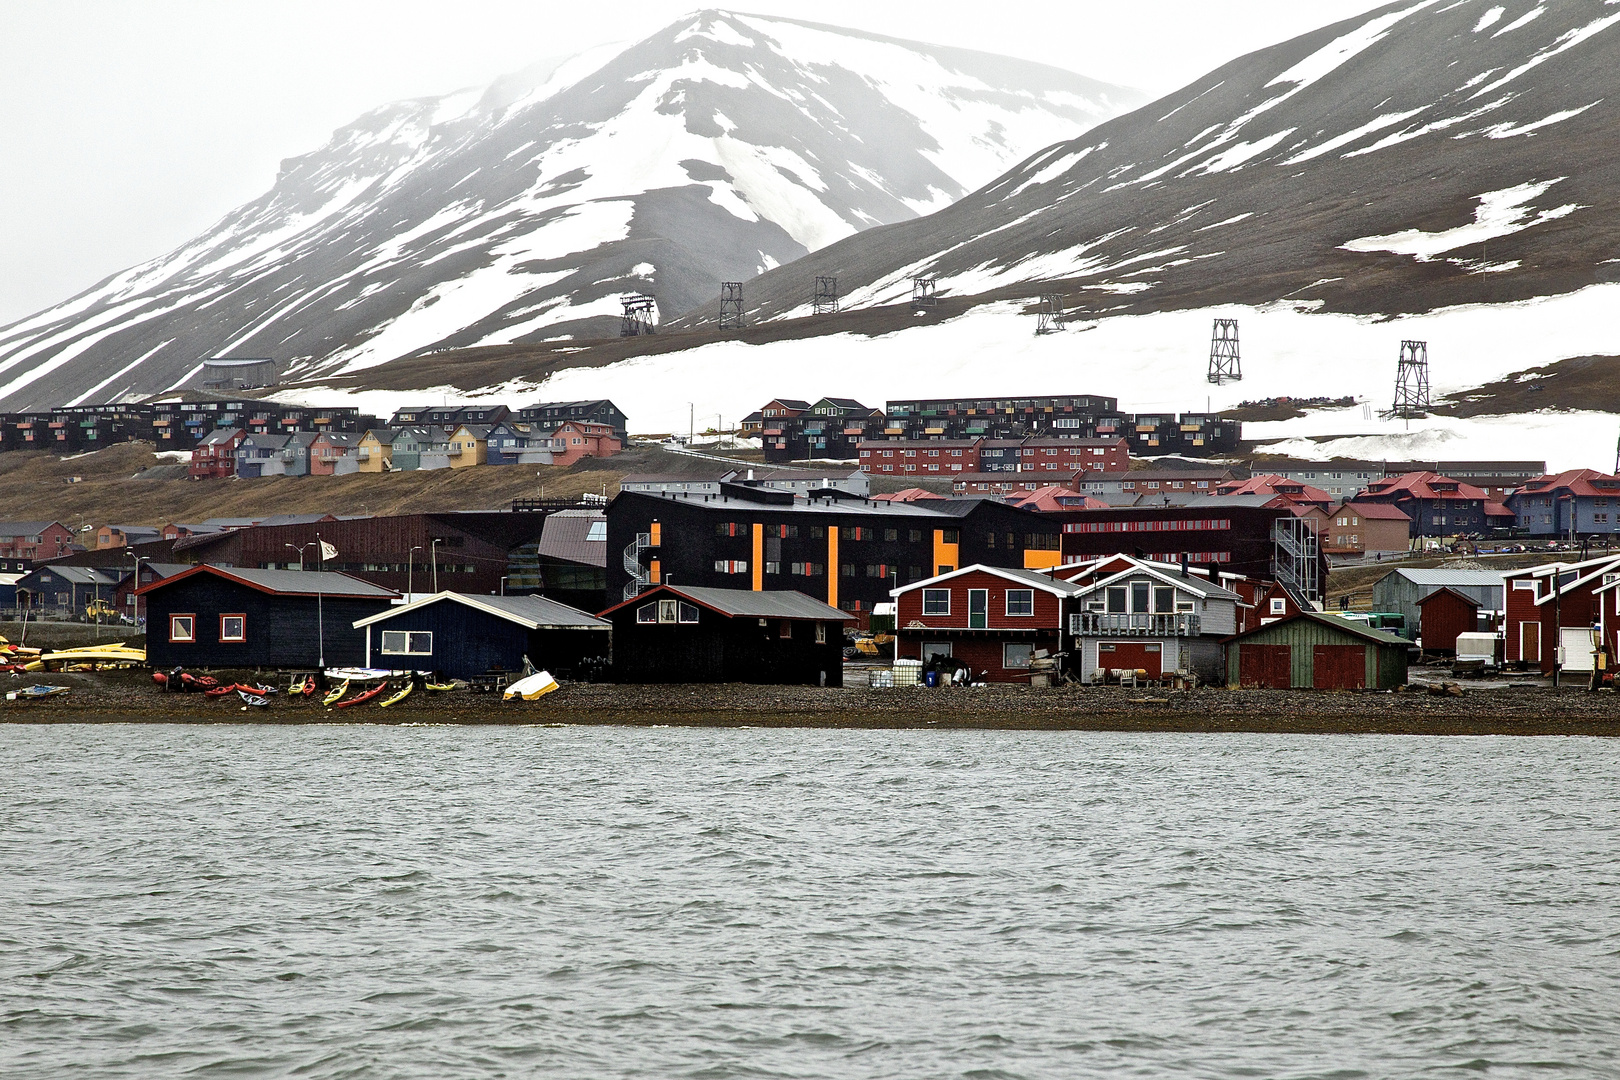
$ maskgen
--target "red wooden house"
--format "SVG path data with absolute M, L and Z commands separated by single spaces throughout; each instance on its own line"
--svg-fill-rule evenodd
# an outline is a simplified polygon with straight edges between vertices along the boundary
M 1418 601 L 1423 650 L 1428 653 L 1443 654 L 1455 654 L 1458 635 L 1465 633 L 1473 633 L 1479 630 L 1480 601 L 1448 587 L 1440 587 Z
M 1578 563 L 1556 562 L 1504 573 L 1504 617 L 1502 626 L 1505 662 L 1537 668 L 1550 674 L 1556 661 L 1556 643 L 1562 638 L 1561 629 L 1577 629 L 1590 626 L 1594 592 L 1605 584 L 1604 576 L 1620 572 L 1620 558 L 1606 557 Z M 1566 601 L 1571 614 L 1565 615 Z
M 238 447 L 247 436 L 247 432 L 239 428 L 219 428 L 212 432 L 198 443 L 192 450 L 188 473 L 192 479 L 230 478 L 236 476 L 236 457 Z
M 1051 654 L 1061 651 L 1068 598 L 1079 590 L 1073 585 L 1044 573 L 975 565 L 896 589 L 891 594 L 897 602 L 898 656 L 927 662 L 933 656 L 948 656 L 968 666 L 975 676 L 993 682 L 1015 682 L 1027 677 L 1031 657 L 1039 649 Z

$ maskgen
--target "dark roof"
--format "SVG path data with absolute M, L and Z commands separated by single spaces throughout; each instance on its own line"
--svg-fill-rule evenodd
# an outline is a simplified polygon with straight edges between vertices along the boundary
M 1448 595 L 1470 606 L 1477 608 L 1481 606 L 1480 601 L 1449 587 L 1443 587 L 1433 591 L 1418 601 L 1418 606 L 1423 607 L 1433 600 L 1444 595 Z
M 1338 616 L 1309 611 L 1302 611 L 1296 614 L 1225 639 L 1224 643 L 1235 641 L 1262 633 L 1273 631 L 1292 622 L 1303 619 L 1311 620 L 1374 644 L 1386 646 L 1398 646 L 1404 649 L 1410 644 L 1404 638 L 1379 630 L 1375 630 Z
M 46 564 L 32 571 L 27 577 L 33 577 L 48 572 L 72 583 L 84 585 L 103 585 L 116 584 L 118 579 L 116 575 L 100 568 L 71 565 Z
M 557 511 L 546 518 L 538 545 L 538 555 L 596 567 L 607 567 L 607 547 L 604 531 L 600 540 L 588 540 L 592 525 L 600 524 L 605 528 L 606 517 L 604 512 L 592 510 Z
M 533 629 L 581 628 L 604 629 L 611 627 L 611 623 L 581 610 L 544 597 L 532 595 L 512 596 L 481 596 L 445 591 L 379 613 L 356 621 L 353 625 L 357 628 L 379 623 L 438 602 L 454 602 Z
M 659 585 L 630 600 L 624 601 L 600 613 L 605 616 L 624 607 L 645 602 L 647 598 L 664 593 L 687 599 L 729 617 L 795 619 L 825 621 L 854 621 L 854 616 L 797 591 L 763 591 Z
M 259 591 L 274 595 L 323 596 L 375 599 L 389 599 L 399 596 L 396 592 L 338 572 L 251 569 L 201 564 L 179 574 L 150 583 L 136 591 L 141 594 L 169 586 L 194 575 L 206 573 L 234 581 Z
M 68 528 L 57 521 L 23 521 L 21 522 L 0 522 L 0 537 L 14 537 L 40 534 L 53 525 L 63 528 Z

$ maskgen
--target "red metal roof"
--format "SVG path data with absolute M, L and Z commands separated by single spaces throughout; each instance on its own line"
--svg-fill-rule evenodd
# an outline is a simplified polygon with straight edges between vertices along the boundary
M 1603 497 L 1620 495 L 1620 477 L 1591 469 L 1576 469 L 1557 474 L 1543 475 L 1527 482 L 1518 491 L 1529 494 L 1542 494 L 1554 492 L 1579 496 L 1598 496 Z
M 1433 500 L 1484 501 L 1488 498 L 1487 493 L 1481 488 L 1430 471 L 1409 473 L 1374 482 L 1367 487 L 1366 496 L 1378 498 L 1391 497 L 1398 498 L 1402 497 Z
M 1242 481 L 1235 480 L 1223 483 L 1215 490 L 1218 496 L 1247 495 L 1279 496 L 1291 502 L 1304 503 L 1317 503 L 1325 506 L 1332 503 L 1333 497 L 1323 490 L 1276 474 L 1261 474 Z

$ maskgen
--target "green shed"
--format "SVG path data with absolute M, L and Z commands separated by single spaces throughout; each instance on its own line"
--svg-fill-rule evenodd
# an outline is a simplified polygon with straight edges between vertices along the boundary
M 1370 629 L 1339 617 L 1313 612 L 1304 612 L 1225 640 L 1228 685 L 1245 687 L 1338 689 L 1393 689 L 1406 683 L 1408 642 L 1394 634 Z

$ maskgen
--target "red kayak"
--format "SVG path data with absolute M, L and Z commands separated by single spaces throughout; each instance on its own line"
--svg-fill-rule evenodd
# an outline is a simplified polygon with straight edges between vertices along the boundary
M 205 698 L 220 698 L 230 694 L 237 689 L 234 683 L 210 688 L 204 691 Z
M 383 693 L 389 687 L 386 681 L 357 696 L 337 703 L 334 707 L 340 709 L 364 703 L 374 699 Z

